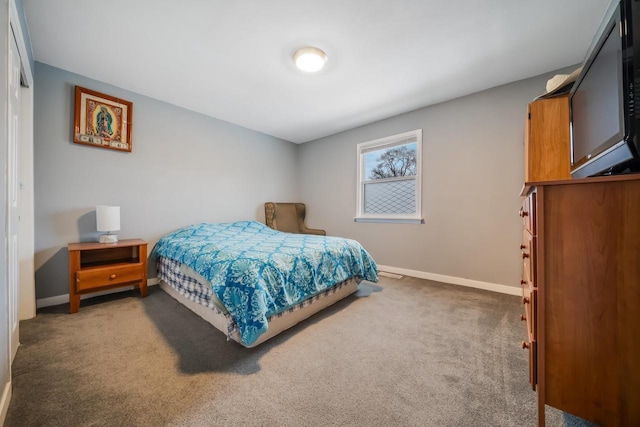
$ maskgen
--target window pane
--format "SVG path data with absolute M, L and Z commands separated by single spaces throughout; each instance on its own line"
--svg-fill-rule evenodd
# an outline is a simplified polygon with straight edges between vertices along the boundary
M 369 180 L 408 176 L 416 176 L 417 170 L 416 164 L 417 150 L 417 145 L 414 141 L 413 143 L 389 147 L 385 147 L 377 150 L 364 153 L 365 169 L 364 181 Z
M 407 178 L 409 179 L 379 182 L 370 182 L 364 184 L 364 214 L 411 214 L 416 213 L 416 197 L 415 199 L 416 183 L 415 178 Z
M 411 131 L 357 144 L 358 171 L 357 204 L 356 221 L 395 222 L 421 220 L 421 166 L 422 128 Z

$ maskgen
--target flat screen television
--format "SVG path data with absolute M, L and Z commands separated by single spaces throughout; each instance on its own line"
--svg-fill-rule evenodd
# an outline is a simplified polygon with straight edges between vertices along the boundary
M 636 111 L 635 100 L 640 94 L 640 5 L 637 0 L 613 0 L 610 5 L 587 53 L 582 70 L 570 92 L 571 141 L 571 176 L 577 178 L 600 175 L 630 173 L 640 172 L 640 142 L 638 134 L 640 130 L 640 117 Z

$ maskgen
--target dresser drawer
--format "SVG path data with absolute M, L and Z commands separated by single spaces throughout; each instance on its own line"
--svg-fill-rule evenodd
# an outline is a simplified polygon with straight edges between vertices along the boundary
M 533 390 L 536 390 L 537 382 L 537 344 L 535 340 L 531 342 L 527 342 L 525 347 L 525 342 L 523 342 L 523 347 L 524 347 L 528 350 L 529 362 L 529 381 L 531 386 Z
M 536 214 L 535 210 L 536 206 L 535 199 L 536 195 L 535 191 L 523 199 L 522 205 L 519 211 L 519 215 L 522 219 L 524 228 L 534 235 L 536 234 Z
M 537 290 L 530 287 L 528 282 L 521 279 L 522 295 L 523 313 L 519 320 L 526 322 L 526 338 L 521 343 L 522 348 L 528 352 L 529 364 L 529 381 L 534 391 L 536 390 L 537 382 L 537 321 L 536 316 Z
M 528 288 L 527 286 L 523 286 L 523 295 L 522 300 L 524 315 L 525 321 L 526 319 L 528 341 L 537 341 L 537 320 L 536 316 L 537 296 L 537 290 Z
M 524 280 L 531 283 L 533 287 L 537 286 L 536 283 L 536 238 L 529 233 L 525 228 L 522 234 L 522 242 L 520 246 L 521 252 L 521 256 L 523 263 L 523 272 Z
M 96 288 L 105 287 L 127 283 L 140 281 L 144 278 L 143 263 L 128 263 L 118 266 L 110 265 L 106 267 L 98 267 L 77 271 L 76 276 L 76 286 L 77 292 Z

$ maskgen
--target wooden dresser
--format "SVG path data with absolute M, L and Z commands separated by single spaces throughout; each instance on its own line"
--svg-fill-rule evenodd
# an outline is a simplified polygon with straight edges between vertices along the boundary
M 523 264 L 522 284 L 524 309 L 523 316 L 527 324 L 527 335 L 522 344 L 530 356 L 530 381 L 538 395 L 539 425 L 544 426 L 544 404 L 549 405 L 603 426 L 640 426 L 640 175 L 619 176 L 538 183 L 526 193 L 521 212 L 524 228 L 521 249 Z
M 569 164 L 568 100 L 564 97 L 530 103 L 525 131 L 525 184 L 520 195 L 524 197 L 520 211 L 523 227 L 521 244 L 523 312 L 521 319 L 527 324 L 522 347 L 529 354 L 529 375 L 531 386 L 537 392 L 539 426 L 545 426 L 545 404 L 604 426 L 640 426 L 640 174 L 570 180 L 567 176 Z

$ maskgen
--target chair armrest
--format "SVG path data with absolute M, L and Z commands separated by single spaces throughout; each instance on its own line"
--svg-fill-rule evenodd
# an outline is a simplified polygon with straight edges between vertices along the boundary
M 326 236 L 326 232 L 325 230 L 317 229 L 311 229 L 304 227 L 305 228 L 301 228 L 300 231 L 301 233 L 306 234 L 319 235 Z

